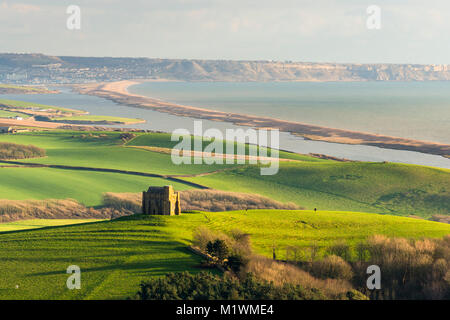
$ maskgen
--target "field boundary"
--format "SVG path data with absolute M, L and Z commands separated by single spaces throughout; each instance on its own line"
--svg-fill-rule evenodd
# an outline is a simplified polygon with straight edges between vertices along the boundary
M 59 165 L 52 165 L 33 163 L 14 161 L 0 160 L 0 163 L 3 163 L 21 166 L 24 168 L 48 168 L 68 170 L 89 171 L 111 173 L 115 173 L 148 177 L 159 178 L 172 181 L 177 182 L 197 188 L 202 189 L 212 189 L 207 186 L 192 182 L 188 181 L 178 178 L 178 175 L 164 175 L 152 173 L 147 173 L 134 171 L 130 171 L 117 169 L 102 168 L 88 167 L 77 166 Z M 194 174 L 190 177 L 195 177 L 196 175 Z M 204 175 L 202 173 L 198 175 Z

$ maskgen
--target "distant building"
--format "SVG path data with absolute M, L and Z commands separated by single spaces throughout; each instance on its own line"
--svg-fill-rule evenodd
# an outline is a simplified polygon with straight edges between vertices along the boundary
M 175 193 L 172 186 L 165 186 L 163 187 L 149 187 L 148 192 L 144 191 L 142 200 L 143 214 L 154 215 L 180 215 L 181 213 L 180 192 Z

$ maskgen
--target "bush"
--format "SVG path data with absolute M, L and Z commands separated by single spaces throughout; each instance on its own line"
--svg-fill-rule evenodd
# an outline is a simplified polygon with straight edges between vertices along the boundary
M 222 261 L 228 257 L 229 251 L 228 247 L 225 242 L 224 240 L 216 239 L 214 242 L 210 241 L 208 242 L 206 247 L 207 251 L 207 253 L 214 257 L 215 257 L 220 261 Z
M 319 278 L 325 279 L 327 278 L 347 280 L 351 280 L 353 276 L 352 266 L 339 256 L 332 255 L 328 256 L 321 260 L 313 262 L 310 270 L 311 274 Z
M 193 245 L 198 248 L 204 252 L 208 252 L 207 247 L 207 246 L 209 242 L 213 242 L 217 240 L 222 240 L 226 243 L 228 247 L 232 247 L 232 240 L 226 235 L 220 232 L 216 232 L 202 226 L 201 226 L 197 228 L 196 228 L 193 234 Z
M 348 244 L 342 241 L 336 243 L 329 248 L 331 255 L 334 255 L 340 257 L 346 261 L 349 261 L 351 256 L 350 247 Z
M 231 255 L 233 256 L 229 256 L 225 266 L 235 274 L 239 274 L 241 270 L 247 263 L 246 259 L 239 255 Z
M 214 190 L 190 190 L 181 192 L 181 201 L 182 199 L 183 210 L 191 210 L 215 212 L 224 211 L 259 209 L 285 209 L 289 210 L 302 209 L 294 203 L 282 203 L 260 195 Z
M 256 279 L 252 274 L 248 274 L 243 281 L 225 275 L 220 277 L 207 272 L 203 272 L 194 275 L 187 272 L 181 273 L 171 273 L 161 278 L 157 278 L 141 283 L 140 288 L 135 298 L 139 300 L 235 300 L 239 299 L 252 300 L 291 300 L 320 299 L 324 297 L 317 291 L 308 291 L 297 285 L 285 285 L 278 287 L 273 284 L 266 281 Z
M 9 160 L 22 159 L 42 157 L 46 156 L 46 152 L 45 150 L 32 145 L 28 145 L 28 146 L 11 143 L 6 143 L 0 142 L 0 160 Z
M 142 213 L 142 194 L 128 193 L 103 193 L 103 204 L 108 207 L 118 210 L 122 210 L 123 209 L 131 211 L 135 213 Z
M 253 274 L 260 279 L 271 282 L 276 286 L 283 286 L 288 284 L 301 286 L 306 291 L 320 291 L 323 298 L 330 299 L 348 299 L 347 294 L 350 291 L 354 289 L 348 281 L 339 279 L 320 279 L 316 278 L 306 271 L 292 264 L 272 260 L 265 257 L 257 256 L 252 256 L 241 271 L 241 277 L 245 277 L 245 275 L 249 273 Z
M 365 285 L 364 281 L 366 277 L 365 273 L 367 266 L 373 264 L 379 266 L 382 272 L 381 283 L 382 289 L 377 292 L 371 292 L 372 298 L 395 299 L 450 299 L 450 285 L 447 279 L 450 269 L 450 237 L 446 237 L 439 239 L 410 240 L 401 238 L 388 238 L 384 236 L 374 236 L 369 239 L 367 246 L 370 256 L 367 262 L 355 265 L 356 275 L 356 279 L 362 290 Z
M 212 212 L 238 210 L 255 209 L 285 209 L 292 210 L 301 208 L 292 203 L 283 203 L 258 195 L 233 192 L 228 192 L 216 190 L 191 190 L 187 191 L 181 191 L 182 212 L 197 211 L 205 211 Z M 104 196 L 105 205 L 114 204 L 114 206 L 123 206 L 127 209 L 133 208 L 136 212 L 142 212 L 142 193 L 106 193 Z
M 101 219 L 114 217 L 115 218 L 131 214 L 133 213 L 125 210 L 117 210 L 109 208 L 93 209 L 95 208 L 88 208 L 73 199 L 49 199 L 47 200 L 0 200 L 0 222 L 4 222 L 28 219 L 71 219 L 92 218 Z

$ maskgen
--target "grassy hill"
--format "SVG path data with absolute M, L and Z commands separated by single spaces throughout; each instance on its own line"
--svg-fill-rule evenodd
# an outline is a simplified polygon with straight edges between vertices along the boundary
M 130 141 L 124 141 L 121 132 L 76 132 L 56 130 L 55 131 L 33 132 L 10 135 L 0 135 L 0 141 L 17 143 L 24 145 L 31 144 L 47 150 L 47 157 L 22 161 L 50 165 L 77 166 L 124 170 L 165 175 L 192 175 L 181 179 L 221 190 L 254 193 L 284 202 L 293 202 L 302 207 L 310 209 L 351 211 L 385 213 L 399 215 L 416 215 L 427 217 L 436 214 L 448 215 L 450 211 L 450 170 L 411 165 L 388 163 L 345 162 L 317 159 L 309 156 L 280 152 L 280 157 L 298 161 L 280 162 L 279 174 L 261 177 L 259 167 L 254 165 L 176 165 L 172 163 L 170 154 L 161 153 L 137 148 L 143 146 L 171 148 L 178 142 L 170 142 L 170 134 L 153 133 L 149 134 L 139 134 Z M 157 178 L 148 178 L 109 173 L 96 173 L 45 168 L 0 168 L 0 191 L 3 198 L 22 199 L 40 199 L 60 197 L 71 197 L 84 203 L 98 205 L 102 192 L 137 192 L 149 185 L 174 184 L 175 189 L 186 189 L 188 186 Z
M 71 225 L 85 223 L 102 221 L 98 219 L 29 219 L 31 220 L 26 220 L 10 222 L 0 224 L 0 232 L 10 232 L 22 230 L 38 229 L 41 228 L 58 226 Z
M 37 200 L 52 199 L 62 199 L 71 198 L 77 200 L 87 206 L 98 206 L 102 204 L 102 193 L 107 192 L 141 192 L 147 189 L 149 185 L 160 186 L 168 185 L 168 181 L 164 179 L 121 174 L 71 170 L 44 168 L 15 168 L 0 168 L 0 195 L 1 199 L 18 200 L 33 199 Z M 186 190 L 192 187 L 171 181 L 170 183 L 178 190 Z
M 226 165 L 176 165 L 172 163 L 170 155 L 141 149 L 131 148 L 127 148 L 123 146 L 124 142 L 121 138 L 121 133 L 115 132 L 98 132 L 98 133 L 62 131 L 49 131 L 43 132 L 23 133 L 15 135 L 0 135 L 0 141 L 8 141 L 25 145 L 30 144 L 43 148 L 47 150 L 47 158 L 41 159 L 33 159 L 27 162 L 47 164 L 52 164 L 78 166 L 84 166 L 134 171 L 162 174 L 194 174 L 214 171 L 226 168 Z
M 195 213 L 178 216 L 134 216 L 108 221 L 69 226 L 23 231 L 0 233 L 0 269 L 3 275 L 0 279 L 0 299 L 123 299 L 135 293 L 141 280 L 149 277 L 160 276 L 168 272 L 183 271 L 198 272 L 199 257 L 194 255 L 186 249 L 192 237 L 193 230 L 199 226 L 206 226 L 214 230 L 227 231 L 238 228 L 251 234 L 252 243 L 257 252 L 271 256 L 273 244 L 277 247 L 281 259 L 284 246 L 290 245 L 308 246 L 315 241 L 320 246 L 326 246 L 337 240 L 342 240 L 354 244 L 373 234 L 383 234 L 414 238 L 423 237 L 440 237 L 450 232 L 450 225 L 408 218 L 361 213 L 267 210 L 254 210 L 218 213 Z M 66 267 L 74 264 L 81 267 L 82 290 L 69 291 L 65 286 L 67 278 Z
M 389 163 L 341 162 L 327 163 L 280 163 L 280 169 L 278 175 L 268 176 L 260 176 L 258 168 L 253 167 L 239 168 L 228 171 L 201 177 L 185 178 L 188 180 L 217 189 L 257 193 L 283 202 L 292 201 L 308 209 L 317 208 L 324 210 L 346 210 L 410 215 L 414 214 L 426 217 L 439 213 L 444 214 L 450 214 L 450 171 L 420 166 Z

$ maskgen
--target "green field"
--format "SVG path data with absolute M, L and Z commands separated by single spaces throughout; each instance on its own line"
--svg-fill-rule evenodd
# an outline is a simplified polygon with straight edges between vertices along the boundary
M 134 216 L 108 221 L 71 226 L 49 228 L 27 231 L 0 233 L 0 269 L 2 273 L 0 280 L 0 299 L 123 299 L 135 293 L 141 280 L 151 277 L 164 275 L 168 272 L 185 271 L 198 272 L 199 257 L 192 254 L 186 248 L 192 238 L 193 230 L 199 226 L 206 226 L 215 230 L 226 231 L 236 228 L 251 234 L 252 244 L 257 252 L 271 256 L 272 246 L 276 245 L 280 259 L 285 245 L 309 246 L 314 241 L 320 246 L 325 246 L 337 240 L 343 240 L 353 244 L 364 239 L 373 234 L 382 234 L 416 238 L 421 237 L 439 237 L 450 233 L 450 225 L 408 218 L 362 213 L 267 210 L 255 210 L 246 212 L 202 213 L 185 214 L 181 216 Z M 66 268 L 70 265 L 78 265 L 81 269 L 81 290 L 67 290 L 66 285 L 67 275 Z
M 328 163 L 280 163 L 280 169 L 278 174 L 271 176 L 260 176 L 258 168 L 251 167 L 242 168 L 201 177 L 185 178 L 188 180 L 221 190 L 257 193 L 281 201 L 292 201 L 305 208 L 311 209 L 316 208 L 323 210 L 345 210 L 396 214 L 403 215 L 419 215 L 427 218 L 433 214 L 450 214 L 450 171 L 419 166 L 389 163 L 372 163 L 330 162 Z
M 149 185 L 159 186 L 163 186 L 168 184 L 167 180 L 158 178 L 136 176 L 123 174 L 70 170 L 45 168 L 0 168 L 0 199 L 19 200 L 33 199 L 37 200 L 54 199 L 65 199 L 69 198 L 77 200 L 87 206 L 98 206 L 102 204 L 102 194 L 106 192 L 141 192 L 147 189 Z M 189 186 L 171 181 L 170 183 L 178 190 L 183 190 L 190 189 Z
M 221 190 L 254 193 L 284 202 L 293 202 L 306 209 L 332 210 L 383 213 L 398 215 L 414 215 L 429 217 L 434 214 L 450 214 L 450 170 L 419 166 L 389 163 L 343 162 L 316 159 L 308 156 L 282 152 L 279 157 L 295 160 L 291 162 L 280 162 L 280 169 L 278 174 L 271 176 L 260 176 L 260 167 L 253 165 L 176 165 L 172 163 L 170 155 L 131 147 L 135 146 L 149 146 L 171 148 L 178 142 L 171 142 L 169 134 L 141 134 L 125 144 L 119 132 L 74 132 L 57 130 L 53 131 L 32 132 L 9 135 L 0 135 L 0 142 L 10 142 L 27 145 L 31 144 L 47 150 L 47 157 L 22 161 L 33 163 L 113 169 L 168 175 L 192 175 L 181 179 Z M 116 174 L 101 176 L 100 180 L 92 173 L 72 171 L 57 172 L 53 169 L 32 168 L 4 169 L 0 168 L 0 190 L 9 197 L 20 200 L 29 197 L 35 199 L 37 187 L 39 199 L 65 195 L 85 203 L 97 203 L 102 195 L 96 193 L 120 189 L 124 192 L 140 192 L 143 185 L 153 183 L 153 180 L 143 179 L 137 184 L 133 184 L 137 177 L 121 175 L 116 181 L 111 180 Z M 91 185 L 85 187 L 90 192 L 80 193 L 80 186 L 86 182 L 86 176 L 95 176 Z M 169 184 L 166 180 L 160 179 L 156 185 Z M 123 180 L 131 182 L 121 185 L 116 184 Z M 43 172 L 54 172 L 45 178 Z M 67 184 L 65 180 L 65 173 L 71 182 Z M 202 173 L 213 173 L 208 175 L 194 176 Z M 14 179 L 13 170 L 19 179 Z M 183 188 L 175 184 L 175 188 Z M 30 182 L 33 187 L 27 187 Z
M 98 219 L 32 219 L 30 220 L 26 220 L 9 222 L 5 223 L 0 223 L 0 232 L 8 232 L 23 230 L 37 229 L 41 228 L 59 226 L 71 225 L 85 223 L 102 221 Z
M 147 146 L 167 148 L 173 149 L 178 143 L 178 141 L 171 141 L 171 134 L 165 133 L 158 133 L 156 134 L 146 134 L 140 135 L 135 138 L 126 144 L 128 146 Z M 283 151 L 279 151 L 279 157 L 284 159 L 288 159 L 301 161 L 314 162 L 331 162 L 328 160 L 320 159 L 305 155 Z M 243 145 L 238 143 L 234 143 L 234 148 L 236 155 L 238 146 L 244 146 L 246 154 L 249 154 L 249 149 L 253 147 L 253 150 L 259 149 L 255 146 L 250 146 L 247 144 Z M 202 140 L 202 147 L 203 149 L 212 142 L 206 140 Z M 196 140 L 199 140 L 199 137 L 191 136 L 191 142 L 192 148 Z M 227 141 L 222 141 L 223 147 L 223 153 L 227 153 L 226 145 Z M 271 156 L 270 149 L 267 152 L 267 156 Z M 266 148 L 260 148 L 263 149 L 268 149 Z
M 140 149 L 124 147 L 123 142 L 120 138 L 120 133 L 97 133 L 95 137 L 89 136 L 89 133 L 53 131 L 48 132 L 30 133 L 23 133 L 15 135 L 0 135 L 0 142 L 10 142 L 27 145 L 31 144 L 47 150 L 47 157 L 39 159 L 30 159 L 25 161 L 34 163 L 92 167 L 135 171 L 149 173 L 178 175 L 189 174 L 195 174 L 220 170 L 231 166 L 221 165 L 176 165 L 172 163 L 170 155 Z
M 29 109 L 33 109 L 33 108 L 41 110 L 46 110 L 59 111 L 63 113 L 84 113 L 84 111 L 75 110 L 71 109 L 54 106 L 45 105 L 41 104 L 14 100 L 0 99 L 0 106 L 9 107 L 7 108 Z
M 25 114 L 16 112 L 12 112 L 0 109 L 0 118 L 7 118 L 14 117 L 18 116 L 24 118 L 29 118 L 29 116 Z

